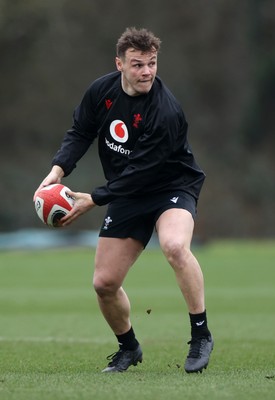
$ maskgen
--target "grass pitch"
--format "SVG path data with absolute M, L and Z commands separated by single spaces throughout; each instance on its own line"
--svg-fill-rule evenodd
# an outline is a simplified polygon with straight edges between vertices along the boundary
M 209 326 L 214 336 L 215 345 L 208 368 L 201 374 L 186 374 L 183 370 L 183 365 L 188 349 L 187 343 L 190 332 L 188 314 L 171 269 L 159 250 L 146 250 L 130 272 L 124 285 L 132 302 L 132 322 L 144 353 L 144 362 L 122 374 L 102 374 L 101 370 L 107 365 L 106 356 L 117 350 L 116 340 L 99 312 L 95 295 L 91 287 L 94 250 L 80 249 L 67 249 L 48 251 L 0 252 L 0 400 L 87 400 L 166 399 L 218 400 L 222 399 L 255 400 L 260 398 L 273 399 L 275 391 L 275 267 L 275 242 L 220 242 L 193 249 L 202 266 L 205 278 Z

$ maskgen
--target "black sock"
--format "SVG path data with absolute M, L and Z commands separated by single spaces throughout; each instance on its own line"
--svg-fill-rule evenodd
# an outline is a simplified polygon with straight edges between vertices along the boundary
M 207 325 L 207 321 L 206 310 L 202 313 L 196 314 L 190 314 L 189 312 L 191 327 L 191 336 L 192 338 L 201 337 L 206 337 L 210 335 L 210 332 Z
M 129 331 L 121 335 L 116 335 L 119 345 L 120 349 L 123 350 L 132 350 L 130 351 L 136 350 L 139 344 L 139 343 L 135 337 L 135 334 L 133 328 L 131 327 Z

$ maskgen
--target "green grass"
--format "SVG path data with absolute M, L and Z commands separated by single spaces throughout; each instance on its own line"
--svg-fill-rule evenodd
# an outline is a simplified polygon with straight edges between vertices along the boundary
M 227 399 L 273 399 L 275 391 L 275 242 L 220 242 L 193 249 L 204 271 L 209 325 L 214 335 L 215 345 L 209 366 L 202 374 L 187 375 L 183 370 L 183 363 L 188 350 L 189 330 L 189 320 L 185 304 L 176 285 L 173 273 L 159 250 L 146 250 L 129 274 L 124 285 L 132 301 L 132 322 L 144 353 L 144 362 L 122 374 L 102 374 L 101 370 L 107 365 L 106 356 L 117 349 L 116 342 L 98 309 L 95 295 L 91 287 L 94 250 L 80 249 L 67 249 L 48 251 L 0 252 L 0 400 L 34 400 L 93 399 L 97 400 L 156 399 L 214 400 Z

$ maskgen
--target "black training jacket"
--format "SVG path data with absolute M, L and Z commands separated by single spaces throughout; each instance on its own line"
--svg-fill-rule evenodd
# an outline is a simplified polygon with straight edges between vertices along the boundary
M 172 94 L 162 82 L 160 78 L 156 78 L 149 93 L 133 97 L 126 94 L 121 88 L 121 72 L 113 72 L 94 81 L 86 92 L 80 105 L 75 109 L 72 129 L 68 130 L 60 148 L 52 161 L 52 165 L 59 165 L 64 171 L 66 176 L 70 174 L 75 167 L 77 162 L 84 154 L 97 137 L 99 155 L 107 182 L 104 186 L 95 188 L 92 192 L 92 198 L 97 205 L 104 205 L 119 197 L 133 197 L 177 189 L 181 189 L 198 198 L 205 176 L 197 164 L 187 140 L 187 123 L 180 105 Z

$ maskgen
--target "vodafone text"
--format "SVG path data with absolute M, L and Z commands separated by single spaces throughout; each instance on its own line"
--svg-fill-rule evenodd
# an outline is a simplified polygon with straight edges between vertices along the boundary
M 108 147 L 112 150 L 119 153 L 127 155 L 130 155 L 131 151 L 132 150 L 126 149 L 124 149 L 121 144 L 119 145 L 117 145 L 113 142 L 109 142 L 107 138 L 105 138 L 105 142 Z

